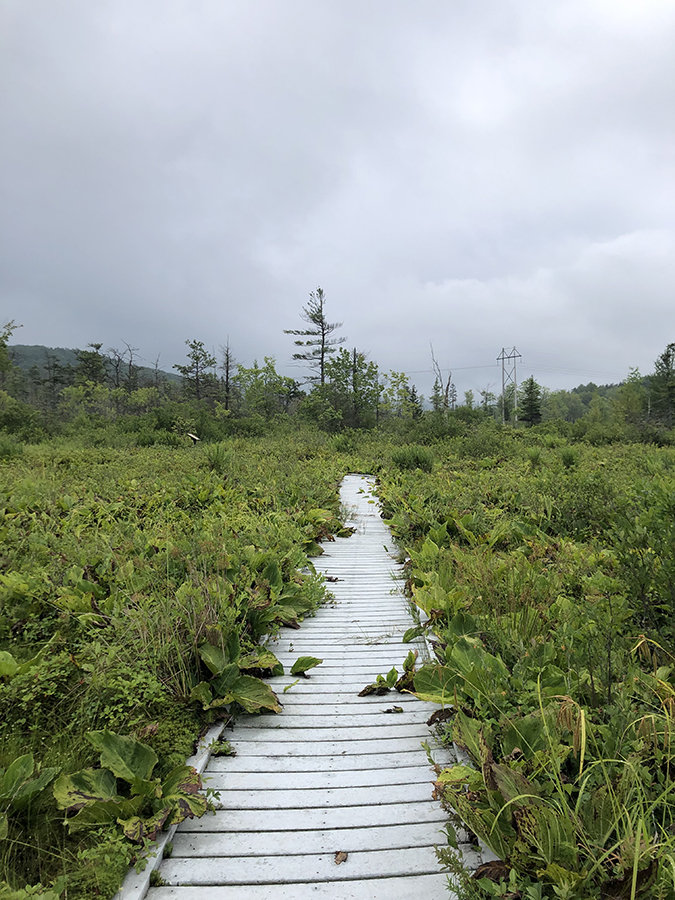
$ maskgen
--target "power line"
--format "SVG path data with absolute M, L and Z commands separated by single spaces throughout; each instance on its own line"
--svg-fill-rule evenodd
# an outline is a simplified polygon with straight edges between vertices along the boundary
M 450 373 L 456 371 L 475 369 L 494 368 L 496 364 L 487 365 L 474 366 L 452 367 L 441 367 L 439 371 Z M 407 372 L 406 374 L 422 374 L 429 373 L 433 374 L 434 370 L 432 369 L 426 369 L 424 370 L 412 370 Z
M 585 375 L 592 375 L 610 377 L 622 379 L 626 376 L 619 375 L 615 372 L 610 372 L 594 370 L 580 369 L 571 369 L 564 367 L 539 365 L 531 364 L 529 368 L 542 371 L 547 371 L 556 374 Z

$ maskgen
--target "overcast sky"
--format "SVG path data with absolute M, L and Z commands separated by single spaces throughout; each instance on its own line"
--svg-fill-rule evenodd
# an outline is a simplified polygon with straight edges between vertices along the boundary
M 215 350 L 228 339 L 239 362 L 276 356 L 279 369 L 301 379 L 304 370 L 291 368 L 292 340 L 282 329 L 303 327 L 299 315 L 314 287 L 324 287 L 330 319 L 343 322 L 342 335 L 384 369 L 406 370 L 426 395 L 431 386 L 429 342 L 442 366 L 452 368 L 459 391 L 502 385 L 496 356 L 515 346 L 522 356 L 518 379 L 532 374 L 550 388 L 618 381 L 635 365 L 646 373 L 675 333 L 674 123 L 675 119 L 675 0 L 0 0 L 0 317 L 24 324 L 13 342 L 74 347 L 97 341 L 120 348 L 125 340 L 166 369 L 184 360 L 185 339 L 199 339 Z

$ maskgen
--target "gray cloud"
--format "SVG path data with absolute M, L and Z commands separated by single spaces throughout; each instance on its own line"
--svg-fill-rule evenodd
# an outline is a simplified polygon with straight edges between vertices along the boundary
M 646 371 L 667 341 L 675 339 L 671 299 L 674 280 L 672 128 L 675 9 L 668 0 L 567 0 L 553 5 L 527 0 L 488 0 L 484 3 L 284 0 L 98 0 L 5 0 L 0 15 L 0 176 L 1 304 L 4 316 L 24 323 L 20 341 L 58 345 L 133 342 L 149 360 L 160 354 L 165 367 L 182 359 L 184 339 L 195 337 L 217 347 L 229 336 L 240 361 L 273 354 L 290 374 L 291 343 L 281 329 L 295 326 L 310 289 L 325 288 L 332 317 L 344 321 L 344 334 L 385 368 L 406 369 L 427 392 L 430 339 L 441 363 L 453 366 L 460 391 L 497 381 L 498 370 L 468 368 L 493 363 L 502 346 L 518 346 L 525 370 L 552 387 L 618 379 L 636 364 Z

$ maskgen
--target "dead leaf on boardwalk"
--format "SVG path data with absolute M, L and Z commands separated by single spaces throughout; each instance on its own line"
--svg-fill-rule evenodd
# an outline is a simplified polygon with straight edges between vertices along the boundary
M 348 860 L 348 853 L 343 851 L 335 851 L 335 863 L 338 865 Z
M 403 707 L 398 706 L 394 706 L 383 710 L 383 712 L 388 713 L 403 713 L 404 711 Z

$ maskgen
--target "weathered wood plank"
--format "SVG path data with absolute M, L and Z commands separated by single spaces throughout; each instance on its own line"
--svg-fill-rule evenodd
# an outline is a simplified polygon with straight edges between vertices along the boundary
M 257 884 L 277 885 L 296 881 L 301 871 L 305 882 L 326 882 L 356 879 L 429 874 L 437 874 L 439 866 L 433 846 L 369 851 L 356 851 L 349 853 L 347 861 L 340 865 L 335 864 L 334 854 L 342 849 L 338 844 L 331 853 L 286 856 L 230 857 L 190 858 L 166 859 L 161 868 L 162 877 L 170 884 L 186 885 Z
M 429 738 L 428 732 L 424 733 L 418 724 L 395 724 L 396 716 L 390 716 L 382 725 L 358 727 L 352 724 L 347 730 L 337 727 L 317 728 L 312 730 L 311 738 L 313 742 L 334 742 L 351 743 L 352 736 L 357 743 L 367 740 L 385 741 L 389 739 L 416 738 L 420 741 Z M 237 741 L 242 742 L 270 741 L 287 742 L 299 742 L 308 739 L 305 728 L 291 727 L 286 729 L 282 724 L 277 725 L 261 728 L 242 728 L 237 730 Z
M 359 807 L 339 807 L 319 809 L 303 809 L 299 816 L 298 810 L 279 809 L 266 811 L 263 819 L 259 810 L 218 810 L 199 819 L 188 820 L 180 825 L 180 831 L 227 832 L 235 833 L 252 832 L 256 833 L 261 830 L 280 832 L 303 830 L 348 829 L 354 827 L 371 827 L 389 825 L 394 821 L 446 823 L 447 816 L 440 806 L 426 799 L 405 804 L 366 805 Z
M 377 710 L 373 711 L 371 706 L 370 710 L 366 709 L 355 712 L 334 713 L 328 712 L 323 714 L 317 713 L 307 714 L 284 712 L 284 720 L 287 727 L 293 729 L 301 729 L 307 732 L 311 730 L 313 734 L 308 734 L 309 739 L 314 739 L 314 732 L 324 731 L 336 727 L 343 728 L 366 729 L 378 728 L 382 723 L 390 721 L 395 722 L 396 726 L 407 725 L 416 726 L 418 731 L 418 725 L 426 723 L 429 714 L 426 710 L 414 709 L 397 713 L 387 713 L 383 710 Z M 271 726 L 265 722 L 258 720 L 237 724 L 237 731 L 260 730 L 269 730 Z M 354 731 L 354 737 L 359 735 Z
M 311 751 L 314 756 L 349 755 L 357 755 L 368 753 L 386 752 L 390 753 L 402 751 L 415 750 L 421 752 L 422 737 L 411 737 L 391 738 L 384 741 L 379 739 L 371 740 L 361 740 L 327 741 L 311 744 Z M 309 749 L 307 740 L 285 741 L 269 740 L 251 741 L 247 742 L 241 741 L 238 734 L 235 738 L 231 739 L 238 752 L 244 752 L 244 743 L 246 754 L 250 756 L 264 756 L 270 758 L 288 756 L 307 756 Z
M 252 772 L 248 773 L 221 771 L 215 772 L 210 768 L 208 785 L 216 790 L 232 792 L 241 791 L 257 791 L 296 790 L 299 784 L 304 789 L 331 788 L 352 788 L 376 785 L 397 785 L 419 783 L 430 785 L 434 780 L 433 771 L 427 766 L 419 764 L 405 767 L 379 768 L 325 772 L 285 772 L 271 771 L 263 773 Z
M 369 770 L 380 767 L 390 770 L 394 768 L 407 768 L 425 763 L 418 748 L 405 752 L 340 755 L 335 755 L 316 757 L 309 746 L 307 755 L 293 757 L 289 756 L 266 759 L 265 757 L 244 755 L 212 758 L 209 767 L 209 774 L 220 772 L 271 772 L 275 773 L 294 772 L 320 772 Z M 434 759 L 444 765 L 454 760 L 448 751 L 434 749 Z
M 292 883 L 275 885 L 273 895 L 269 885 L 252 885 L 189 887 L 163 887 L 150 889 L 150 900 L 269 900 L 273 896 L 275 900 L 410 900 L 415 897 L 421 900 L 452 900 L 455 895 L 447 891 L 447 876 L 440 874 L 429 875 L 360 880 L 346 880 L 342 882 L 320 883 Z
M 275 790 L 225 791 L 221 794 L 221 798 L 215 804 L 217 808 L 230 810 L 241 809 L 249 810 L 290 809 L 300 810 L 352 806 L 359 806 L 367 804 L 388 804 L 420 802 L 430 798 L 432 787 L 431 780 L 427 782 L 399 785 L 373 785 L 358 787 L 315 789 L 296 788 Z M 218 775 L 214 774 L 212 782 L 208 777 L 204 780 L 207 786 L 214 786 Z
M 349 853 L 357 851 L 420 847 L 426 847 L 435 841 L 445 844 L 445 837 L 442 820 L 429 823 L 423 822 L 401 825 L 376 826 L 367 828 L 330 829 L 277 832 L 262 831 L 257 833 L 213 833 L 177 832 L 173 842 L 173 858 L 189 857 L 274 856 L 290 856 L 300 854 L 334 853 L 337 848 Z

